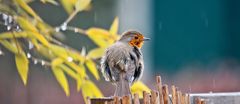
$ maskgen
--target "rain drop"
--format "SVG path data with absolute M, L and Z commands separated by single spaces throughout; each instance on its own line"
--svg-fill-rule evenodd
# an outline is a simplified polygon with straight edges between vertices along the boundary
M 9 24 L 7 27 L 7 30 L 10 30 L 11 28 L 11 26 Z
M 27 53 L 27 58 L 31 58 L 31 54 L 29 53 Z
M 41 61 L 41 65 L 44 66 L 45 65 L 45 61 Z
M 59 26 L 58 28 L 57 26 L 55 29 L 56 32 L 59 32 L 60 30 Z
M 28 47 L 30 50 L 34 48 L 34 47 L 33 43 L 29 41 Z
M 35 58 L 34 63 L 35 64 L 39 63 L 38 62 Z
M 72 62 L 73 60 L 73 58 L 71 57 L 69 57 L 67 58 L 68 62 Z
M 0 55 L 3 55 L 3 53 L 0 49 Z
M 63 23 L 61 26 L 61 30 L 64 31 L 67 29 L 67 23 Z
M 81 51 L 81 55 L 84 56 L 86 55 L 86 48 L 84 46 Z
M 78 29 L 76 28 L 74 28 L 74 32 L 77 33 L 78 31 Z
M 2 13 L 2 18 L 5 20 L 7 20 L 8 16 L 9 15 L 3 14 Z

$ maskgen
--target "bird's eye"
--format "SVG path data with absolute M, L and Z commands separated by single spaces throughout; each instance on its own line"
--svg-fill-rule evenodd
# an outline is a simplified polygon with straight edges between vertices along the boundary
M 138 39 L 138 37 L 135 37 L 135 39 Z

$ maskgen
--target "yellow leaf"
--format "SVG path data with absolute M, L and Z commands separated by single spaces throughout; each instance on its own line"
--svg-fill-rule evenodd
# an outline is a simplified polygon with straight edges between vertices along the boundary
M 85 10 L 89 5 L 91 1 L 92 0 L 78 0 L 75 5 L 76 10 L 79 12 Z
M 50 43 L 49 48 L 55 55 L 64 59 L 65 60 L 67 60 L 68 56 L 69 57 L 66 49 L 60 46 L 52 44 L 51 45 Z
M 140 98 L 144 97 L 143 96 L 142 92 L 145 91 L 150 93 L 151 90 L 144 84 L 140 81 L 138 81 L 134 83 L 131 87 L 131 91 L 134 95 L 134 93 L 138 93 Z
M 51 61 L 51 65 L 52 67 L 56 67 L 64 62 L 65 61 L 61 58 L 56 58 Z
M 38 39 L 42 44 L 48 47 L 49 47 L 49 43 L 43 35 L 37 32 L 35 32 L 27 31 L 29 37 Z
M 71 95 L 70 94 L 69 88 L 68 81 L 63 71 L 58 67 L 52 67 L 52 70 L 54 75 L 58 82 L 61 86 L 63 89 L 66 95 L 67 96 Z
M 50 3 L 54 5 L 58 5 L 58 3 L 54 0 L 41 0 L 41 2 L 46 3 Z
M 15 60 L 18 72 L 25 86 L 27 83 L 28 74 L 29 68 L 29 61 L 26 56 L 24 52 L 22 50 L 20 54 L 15 54 Z
M 17 17 L 17 21 L 22 29 L 26 31 L 38 32 L 38 31 L 33 24 L 26 19 L 22 17 Z
M 79 74 L 75 72 L 70 68 L 67 66 L 63 64 L 59 65 L 59 67 L 67 74 L 71 77 L 76 80 L 77 86 L 77 91 L 80 91 L 80 89 L 82 85 L 82 78 Z
M 17 3 L 19 5 L 26 11 L 35 18 L 39 20 L 40 21 L 42 21 L 40 17 L 33 11 L 31 7 L 27 5 L 27 3 L 23 0 L 15 0 Z
M 105 48 L 94 48 L 96 49 L 92 49 L 88 54 L 87 57 L 94 59 L 97 59 L 102 57 L 105 51 Z
M 0 34 L 0 39 L 7 39 L 18 38 L 22 38 L 27 37 L 27 36 L 26 32 L 22 31 L 23 32 L 15 32 L 15 34 L 14 34 L 11 32 L 5 32 Z M 14 35 L 15 35 L 15 36 L 14 37 Z
M 117 35 L 119 24 L 119 19 L 120 18 L 116 17 L 113 22 L 110 28 L 110 33 L 113 35 Z
M 60 0 L 61 3 L 68 14 L 71 14 L 72 13 L 74 9 L 74 6 L 75 2 L 74 4 L 71 2 L 69 2 L 73 0 Z
M 106 47 L 113 43 L 115 40 L 113 36 L 114 35 L 112 35 L 107 31 L 103 29 L 97 28 L 91 28 L 87 30 L 86 33 L 87 35 L 88 33 L 89 38 L 93 40 L 93 42 L 97 44 L 98 46 L 102 47 Z
M 86 78 L 86 73 L 84 68 L 75 64 L 76 63 L 72 62 L 65 61 L 66 64 L 77 72 L 78 72 L 82 79 Z
M 99 76 L 98 71 L 96 67 L 96 65 L 93 61 L 89 59 L 89 60 L 86 61 L 86 66 L 87 66 L 89 70 L 97 80 L 99 80 Z
M 16 44 L 8 41 L 6 40 L 0 40 L 0 43 L 7 49 L 12 52 L 16 54 L 18 53 L 18 50 Z
M 99 97 L 103 97 L 103 95 L 99 89 L 92 81 L 88 80 L 87 79 L 82 87 L 82 94 L 85 102 L 86 102 L 86 98 L 88 97 L 93 98 L 94 97 L 98 98 Z

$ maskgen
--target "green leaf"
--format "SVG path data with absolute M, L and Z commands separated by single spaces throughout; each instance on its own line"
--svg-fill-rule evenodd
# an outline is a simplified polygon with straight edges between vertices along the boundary
M 105 51 L 105 48 L 94 48 L 96 49 L 92 49 L 88 54 L 87 57 L 94 59 L 97 59 L 102 57 Z
M 67 97 L 68 96 L 70 95 L 69 84 L 68 86 L 68 81 L 63 71 L 58 67 L 52 67 L 52 71 L 59 84 L 60 84 L 64 91 Z
M 15 54 L 15 60 L 18 72 L 25 86 L 27 83 L 28 74 L 29 68 L 29 61 L 26 56 L 24 52 L 22 50 L 20 54 Z
M 110 28 L 110 30 L 109 30 L 112 35 L 117 35 L 118 30 L 119 26 L 119 19 L 120 18 L 116 17 L 113 22 Z
M 92 81 L 88 80 L 87 79 L 82 87 L 82 93 L 85 103 L 87 101 L 87 97 L 93 98 L 94 97 L 98 98 L 99 97 L 103 97 L 103 95 L 99 89 Z
M 79 12 L 84 10 L 89 7 L 91 0 L 78 0 L 75 5 L 76 10 Z
M 97 80 L 99 80 L 99 76 L 98 71 L 96 67 L 96 65 L 93 61 L 89 59 L 89 60 L 86 61 L 86 66 L 87 66 L 89 70 Z

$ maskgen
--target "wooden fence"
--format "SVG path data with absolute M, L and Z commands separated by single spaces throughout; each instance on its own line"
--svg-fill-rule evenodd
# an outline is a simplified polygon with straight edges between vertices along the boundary
M 186 93 L 181 92 L 178 88 L 173 85 L 170 89 L 172 93 L 170 95 L 169 93 L 169 89 L 168 85 L 164 84 L 163 86 L 160 75 L 156 77 L 156 90 L 151 90 L 150 94 L 144 91 L 143 94 L 143 98 L 141 99 L 139 99 L 139 95 L 138 94 L 134 94 L 131 98 L 131 95 L 128 96 L 118 97 L 117 96 L 109 98 L 95 98 L 89 99 L 87 100 L 87 104 L 190 104 L 190 95 Z M 206 102 L 198 97 L 195 97 L 194 102 L 196 104 L 206 104 Z

